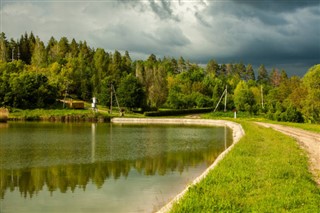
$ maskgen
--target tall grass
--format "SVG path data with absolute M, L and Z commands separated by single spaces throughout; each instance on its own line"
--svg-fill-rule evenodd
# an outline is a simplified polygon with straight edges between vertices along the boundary
M 191 187 L 185 197 L 178 203 L 174 205 L 172 212 L 319 212 L 320 208 L 320 190 L 316 185 L 312 178 L 311 174 L 308 170 L 306 153 L 300 149 L 295 140 L 271 129 L 264 128 L 248 122 L 241 122 L 246 134 L 234 148 L 216 168 L 201 182 L 195 186 Z

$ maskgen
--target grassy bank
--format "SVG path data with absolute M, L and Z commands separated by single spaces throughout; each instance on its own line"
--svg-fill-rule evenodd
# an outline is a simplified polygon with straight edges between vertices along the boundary
M 81 121 L 95 121 L 106 122 L 110 121 L 110 118 L 120 116 L 120 114 L 117 108 L 113 108 L 112 114 L 110 114 L 108 108 L 104 107 L 99 107 L 97 112 L 93 112 L 90 108 L 82 109 L 34 109 L 30 110 L 12 109 L 9 115 L 9 120 L 35 121 L 60 121 L 64 122 Z M 144 117 L 143 115 L 136 113 L 129 112 L 125 112 L 123 116 L 128 117 Z
M 16 109 L 11 112 L 9 116 L 9 120 L 15 120 L 38 121 L 67 121 L 65 122 L 72 121 L 102 121 L 102 122 L 110 120 L 110 115 L 106 113 L 100 112 L 97 113 L 87 109 L 82 110 L 66 109 L 42 109 L 26 110 L 22 110 Z
M 267 129 L 248 122 L 243 121 L 242 124 L 246 134 L 234 148 L 216 168 L 200 183 L 195 186 L 191 187 L 187 194 L 179 203 L 174 205 L 172 212 L 276 212 L 319 212 L 320 206 L 320 190 L 312 179 L 312 175 L 308 172 L 307 159 L 305 152 L 299 148 L 296 142 L 291 138 L 275 131 L 271 129 Z
M 237 115 L 237 120 L 235 121 L 255 121 L 268 123 L 284 125 L 284 126 L 288 126 L 302 129 L 318 133 L 320 133 L 320 124 L 302 123 L 284 122 L 280 122 L 267 119 L 260 116 L 250 115 L 249 113 L 245 112 L 238 112 Z M 200 117 L 205 118 L 230 120 L 234 121 L 234 116 L 233 112 L 228 111 L 230 112 L 215 112 L 204 114 Z

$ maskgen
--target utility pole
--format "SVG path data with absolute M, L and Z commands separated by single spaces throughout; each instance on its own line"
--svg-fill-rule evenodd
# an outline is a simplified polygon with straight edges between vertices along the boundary
M 218 107 L 218 106 L 220 103 L 224 95 L 225 95 L 225 109 L 224 109 L 226 112 L 226 108 L 227 94 L 227 85 L 226 88 L 222 94 L 214 110 L 214 113 Z
M 225 103 L 224 112 L 228 111 L 226 110 L 227 102 L 227 86 L 226 84 L 225 95 Z
M 112 104 L 113 100 L 112 102 L 113 98 L 113 94 L 114 92 L 116 102 L 120 113 L 121 115 L 121 110 L 116 94 L 116 92 L 112 83 L 111 82 L 110 88 L 111 86 L 111 90 L 110 105 L 110 114 L 112 114 L 112 106 L 113 102 Z

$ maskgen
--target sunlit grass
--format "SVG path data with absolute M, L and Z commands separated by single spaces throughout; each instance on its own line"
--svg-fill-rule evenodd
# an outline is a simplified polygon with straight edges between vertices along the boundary
M 13 109 L 9 116 L 9 119 L 14 120 L 59 120 L 64 119 L 68 117 L 72 120 L 80 120 L 84 121 L 89 120 L 100 118 L 104 118 L 105 119 L 113 117 L 120 117 L 119 108 L 113 108 L 112 113 L 111 113 L 108 107 L 98 106 L 98 111 L 93 111 L 92 108 L 86 107 L 90 105 L 85 104 L 85 109 L 67 109 L 69 108 L 61 109 L 28 109 L 24 110 L 18 109 Z M 129 112 L 125 112 L 123 116 L 128 117 L 144 117 L 143 115 L 135 113 Z
M 306 153 L 300 149 L 295 140 L 271 129 L 261 127 L 249 122 L 241 122 L 246 134 L 234 148 L 216 168 L 200 183 L 195 186 L 191 187 L 187 194 L 179 203 L 174 205 L 172 212 L 287 212 L 319 212 L 320 206 L 320 191 L 313 180 L 311 174 L 308 170 L 308 166 Z

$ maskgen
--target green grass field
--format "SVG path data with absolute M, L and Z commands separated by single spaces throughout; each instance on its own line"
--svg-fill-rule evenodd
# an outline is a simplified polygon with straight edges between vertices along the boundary
M 305 152 L 299 148 L 295 140 L 271 129 L 264 128 L 247 121 L 241 121 L 246 134 L 218 166 L 200 183 L 190 188 L 186 195 L 179 203 L 174 205 L 172 212 L 320 212 L 320 190 L 312 179 L 312 175 L 308 170 L 308 160 Z
M 9 114 L 9 119 L 12 120 L 27 120 L 31 121 L 40 120 L 48 120 L 53 119 L 60 120 L 63 118 L 69 117 L 70 118 L 83 120 L 96 118 L 100 116 L 107 117 L 109 116 L 105 113 L 95 113 L 91 110 L 86 109 L 82 110 L 68 109 L 41 109 L 25 110 L 21 110 L 17 109 L 15 110 Z
M 85 109 L 73 109 L 63 108 L 62 105 L 54 109 L 28 109 L 24 110 L 18 109 L 11 109 L 9 116 L 9 120 L 17 120 L 40 121 L 46 121 L 50 120 L 59 121 L 69 118 L 69 121 L 91 121 L 99 119 L 102 119 L 106 121 L 112 117 L 120 116 L 119 110 L 117 107 L 113 107 L 112 114 L 110 114 L 109 108 L 98 104 L 98 112 L 94 112 L 91 108 L 91 104 L 87 102 L 84 102 Z M 135 113 L 129 112 L 125 112 L 123 116 L 134 117 L 144 117 L 143 115 Z

